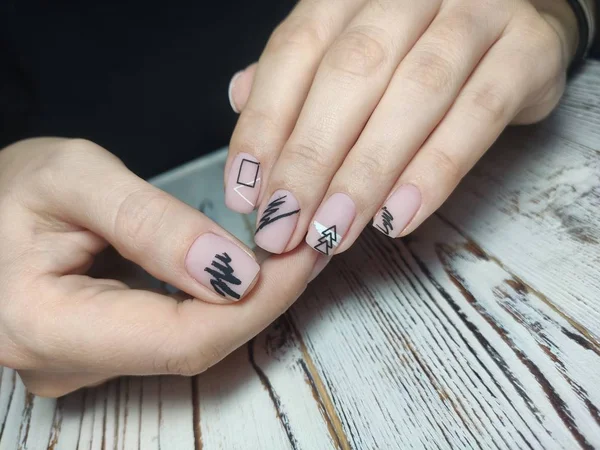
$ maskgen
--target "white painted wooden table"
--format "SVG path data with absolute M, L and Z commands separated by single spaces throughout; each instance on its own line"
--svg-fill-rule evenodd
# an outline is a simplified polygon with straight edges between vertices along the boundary
M 335 260 L 288 313 L 262 334 L 206 373 L 192 379 L 175 377 L 125 378 L 54 401 L 29 395 L 12 370 L 3 369 L 0 381 L 0 449 L 301 449 L 540 448 L 555 449 L 600 448 L 600 63 L 591 63 L 572 82 L 558 112 L 539 126 L 509 130 L 465 180 L 444 207 L 411 237 L 397 242 L 368 231 L 350 251 Z M 203 210 L 249 243 L 252 222 L 222 209 L 221 179 L 223 152 L 156 179 L 157 184 Z

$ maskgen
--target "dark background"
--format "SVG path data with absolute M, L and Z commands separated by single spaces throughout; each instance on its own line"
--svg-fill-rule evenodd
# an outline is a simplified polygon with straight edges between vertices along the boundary
M 237 116 L 231 111 L 227 95 L 227 88 L 232 75 L 257 59 L 271 32 L 293 7 L 294 0 L 216 1 L 186 1 L 154 2 L 150 0 L 98 1 L 92 2 L 68 0 L 0 0 L 0 148 L 27 136 L 63 136 L 88 138 L 117 154 L 135 172 L 144 177 L 164 171 L 228 143 Z
M 97 1 L 53 0 L 0 0 L 0 148 L 20 139 L 33 136 L 59 136 L 87 138 L 96 142 L 119 156 L 134 172 L 146 177 L 165 171 L 228 143 L 237 116 L 231 111 L 227 96 L 227 87 L 232 75 L 257 59 L 271 32 L 293 7 L 295 0 L 213 1 L 189 1 L 177 0 L 161 3 L 150 0 Z

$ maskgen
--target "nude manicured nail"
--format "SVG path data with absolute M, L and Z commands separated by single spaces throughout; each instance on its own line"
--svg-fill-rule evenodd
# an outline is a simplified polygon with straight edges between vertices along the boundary
M 257 227 L 255 237 L 255 243 L 262 248 L 272 253 L 282 253 L 287 245 L 296 227 L 300 211 L 299 203 L 293 195 L 289 191 L 281 190 L 277 190 L 271 197 L 267 206 L 260 216 Z
M 331 196 L 318 210 L 311 224 L 305 241 L 314 249 L 325 255 L 333 255 L 336 247 L 341 243 L 344 235 L 349 229 L 356 215 L 356 208 L 354 203 L 348 195 L 341 193 L 336 193 Z
M 260 192 L 261 178 L 261 171 L 259 161 L 251 155 L 246 153 L 240 153 L 235 158 L 231 166 L 225 194 L 225 202 L 228 207 L 234 211 L 247 214 L 254 210 Z
M 236 81 L 240 78 L 244 71 L 240 71 L 236 73 L 235 73 L 232 78 L 229 84 L 228 91 L 228 97 L 230 105 L 234 112 L 238 114 L 240 113 L 240 109 L 239 109 L 234 101 L 233 95 L 233 90 L 235 86 Z
M 421 204 L 421 194 L 418 188 L 413 185 L 408 184 L 399 187 L 389 198 L 382 209 L 376 215 L 373 222 L 373 226 L 384 234 L 393 238 L 398 237 L 411 221 L 419 209 Z
M 254 259 L 245 251 L 228 239 L 211 233 L 207 233 L 198 237 L 189 249 L 185 263 L 186 271 L 197 281 L 228 300 L 236 301 L 242 298 L 258 274 L 260 267 Z

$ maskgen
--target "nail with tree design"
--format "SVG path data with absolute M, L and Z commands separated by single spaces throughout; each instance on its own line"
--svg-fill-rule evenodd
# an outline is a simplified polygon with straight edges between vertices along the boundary
M 325 255 L 330 256 L 334 254 L 336 249 L 341 242 L 345 233 L 349 230 L 356 215 L 356 208 L 354 203 L 348 195 L 340 193 L 336 193 L 329 197 L 321 206 L 315 215 L 305 241 L 315 250 Z
M 227 301 L 236 301 L 241 299 L 249 290 L 258 274 L 260 268 L 253 257 L 229 239 L 210 233 L 206 233 L 197 238 L 190 248 L 185 263 L 186 270 L 196 280 L 216 293 Z
M 277 190 L 271 197 L 267 206 L 259 216 L 255 237 L 256 244 L 262 248 L 272 253 L 282 253 L 288 244 L 296 227 L 300 211 L 299 204 L 295 197 L 290 192 L 283 190 Z

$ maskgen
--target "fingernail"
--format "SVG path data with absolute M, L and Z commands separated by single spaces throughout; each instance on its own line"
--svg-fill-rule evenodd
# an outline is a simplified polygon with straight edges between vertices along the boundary
M 233 98 L 233 91 L 236 82 L 243 73 L 243 70 L 234 74 L 229 84 L 228 89 L 228 96 L 229 102 L 233 111 L 238 114 L 241 113 L 239 109 L 236 105 Z
M 389 198 L 382 209 L 376 215 L 373 221 L 373 226 L 384 234 L 394 238 L 399 236 L 413 218 L 419 209 L 421 204 L 421 194 L 419 190 L 415 185 L 407 184 L 399 187 Z
M 313 281 L 324 269 L 332 258 L 324 255 L 319 255 L 314 265 L 308 281 L 309 283 Z
M 341 193 L 335 193 L 319 208 L 310 227 L 305 241 L 313 248 L 323 254 L 328 256 L 333 254 L 336 248 L 341 242 L 345 233 L 348 231 L 356 215 L 356 208 L 354 203 L 348 195 Z
M 287 245 L 296 227 L 300 210 L 299 204 L 295 197 L 289 191 L 283 190 L 277 190 L 271 197 L 267 206 L 260 216 L 257 227 L 255 237 L 255 243 L 262 248 L 272 253 L 282 253 Z
M 242 298 L 258 274 L 260 267 L 254 259 L 242 249 L 228 239 L 212 233 L 207 233 L 198 237 L 189 249 L 185 263 L 186 270 L 197 281 L 228 300 L 236 301 Z
M 261 175 L 260 164 L 256 158 L 249 154 L 245 153 L 241 153 L 236 156 L 231 167 L 225 195 L 225 202 L 228 207 L 236 212 L 248 214 L 254 210 L 260 190 L 261 180 Z

